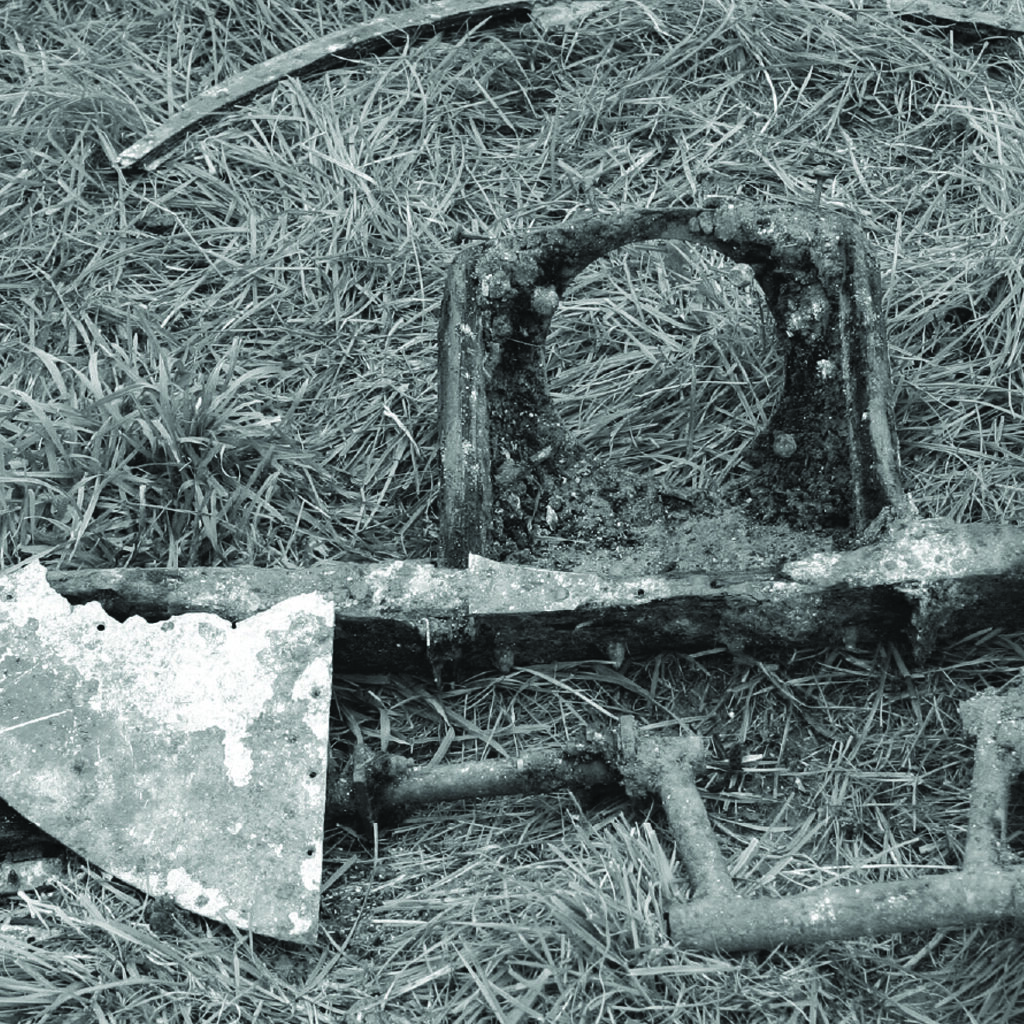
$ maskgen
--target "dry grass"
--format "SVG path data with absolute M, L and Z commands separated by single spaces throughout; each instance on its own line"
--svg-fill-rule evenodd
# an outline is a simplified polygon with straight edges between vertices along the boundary
M 819 202 L 857 212 L 883 266 L 906 482 L 923 514 L 1020 523 L 1022 498 L 1024 102 L 1016 43 L 982 53 L 891 17 L 882 4 L 671 0 L 613 3 L 572 27 L 543 31 L 528 23 L 418 39 L 311 81 L 287 82 L 188 138 L 155 173 L 126 178 L 111 170 L 111 157 L 199 90 L 281 50 L 403 3 L 9 0 L 0 11 L 0 209 L 0 565 L 39 555 L 50 565 L 309 564 L 325 558 L 430 557 L 436 546 L 435 329 L 444 271 L 458 250 L 457 230 L 500 236 L 588 211 L 735 194 L 777 202 L 815 203 L 814 165 L 836 163 Z M 308 951 L 257 940 L 170 911 L 82 866 L 56 891 L 12 900 L 1 911 L 0 1019 L 35 1021 L 521 1021 L 1010 1022 L 1024 1014 L 1024 953 L 1012 926 L 901 936 L 759 955 L 715 957 L 673 948 L 663 927 L 663 901 L 684 883 L 656 808 L 613 801 L 585 808 L 569 796 L 472 806 L 418 817 L 366 843 L 339 827 L 329 848 L 322 941 Z M 791 893 L 828 881 L 885 878 L 960 864 L 971 761 L 956 702 L 1013 676 L 1024 653 L 1015 637 L 979 636 L 920 668 L 905 667 L 896 650 L 787 652 L 778 666 L 729 660 L 722 652 L 613 669 L 601 663 L 521 669 L 439 690 L 419 679 L 350 679 L 340 688 L 343 749 L 353 735 L 415 757 L 478 757 L 577 736 L 590 723 L 633 712 L 658 730 L 690 726 L 748 754 L 747 772 L 707 778 L 709 809 L 743 892 Z M 569 423 L 613 464 L 645 468 L 667 488 L 712 487 L 743 466 L 744 445 L 768 420 L 777 367 L 748 274 L 698 250 L 638 245 L 589 268 L 556 316 L 550 353 L 552 388 Z M 987 5 L 1024 17 L 1019 1 Z

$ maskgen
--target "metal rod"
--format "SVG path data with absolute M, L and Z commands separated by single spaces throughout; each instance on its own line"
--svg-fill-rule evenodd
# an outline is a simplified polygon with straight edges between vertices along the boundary
M 1014 687 L 1000 692 L 986 691 L 961 704 L 960 711 L 967 733 L 976 738 L 976 744 L 964 865 L 966 870 L 983 870 L 999 866 L 1005 834 L 1010 786 L 1014 775 L 1022 770 L 1021 752 L 1024 747 L 1024 686 Z
M 379 819 L 389 819 L 433 803 L 521 794 L 525 795 L 551 792 L 560 789 L 588 789 L 615 785 L 619 780 L 618 772 L 605 761 L 597 747 L 582 745 L 574 749 L 528 753 L 516 758 L 505 758 L 459 764 L 422 766 L 407 758 L 391 755 L 369 757 L 357 751 L 351 776 L 341 776 L 328 785 L 327 821 L 358 820 L 368 824 Z
M 735 890 L 727 865 L 716 840 L 703 803 L 695 787 L 693 765 L 685 761 L 673 760 L 663 766 L 658 792 L 665 810 L 679 854 L 682 859 L 694 890 L 694 898 L 735 896 Z
M 1024 868 L 1010 870 L 969 873 L 963 872 L 892 882 L 816 889 L 803 895 L 779 898 L 752 898 L 708 899 L 676 903 L 669 908 L 670 929 L 674 943 L 687 948 L 733 951 L 770 949 L 781 944 L 819 943 L 869 935 L 968 925 L 1021 916 L 1024 911 Z

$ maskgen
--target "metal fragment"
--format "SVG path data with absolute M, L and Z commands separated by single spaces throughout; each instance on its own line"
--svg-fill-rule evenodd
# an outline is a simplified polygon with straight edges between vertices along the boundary
M 316 593 L 299 595 L 236 624 L 209 614 L 189 614 L 153 624 L 135 616 L 119 624 L 95 603 L 74 607 L 47 585 L 44 567 L 34 563 L 0 579 L 0 795 L 28 819 L 96 865 L 153 895 L 168 895 L 185 908 L 223 922 L 276 937 L 302 941 L 315 935 L 318 919 L 334 613 L 332 603 Z
M 398 41 L 417 31 L 438 31 L 453 25 L 479 22 L 485 19 L 529 10 L 534 5 L 528 0 L 440 0 L 431 4 L 415 6 L 407 11 L 393 12 L 310 41 L 247 69 L 198 93 L 176 113 L 117 156 L 116 165 L 128 172 L 142 166 L 151 171 L 159 166 L 162 156 L 188 134 L 226 109 L 248 101 L 286 78 L 312 75 L 343 67 L 345 58 L 357 56 L 369 44 Z

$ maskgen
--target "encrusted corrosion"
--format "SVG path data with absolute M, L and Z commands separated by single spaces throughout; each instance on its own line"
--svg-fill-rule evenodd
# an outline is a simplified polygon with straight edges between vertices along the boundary
M 905 509 L 892 416 L 892 395 L 878 272 L 856 225 L 840 215 L 785 207 L 770 209 L 744 202 L 722 202 L 715 205 L 627 211 L 584 218 L 512 241 L 468 247 L 450 268 L 439 330 L 441 447 L 443 476 L 442 563 L 464 568 L 470 553 L 494 556 L 511 547 L 529 549 L 536 510 L 556 510 L 559 536 L 571 536 L 575 525 L 584 541 L 594 542 L 587 509 L 597 500 L 621 500 L 624 516 L 644 486 L 619 474 L 613 481 L 576 444 L 558 418 L 546 388 L 543 347 L 559 298 L 586 265 L 627 243 L 660 238 L 704 244 L 750 266 L 770 308 L 785 359 L 785 381 L 769 425 L 748 455 L 755 468 L 742 485 L 766 518 L 780 518 L 801 529 L 824 528 L 861 533 L 884 508 Z
M 1021 768 L 1024 745 L 1024 684 L 1019 683 L 1000 693 L 984 693 L 960 706 L 965 728 L 978 739 L 964 871 L 893 881 L 824 887 L 789 897 L 743 898 L 736 891 L 694 780 L 704 765 L 706 739 L 696 735 L 670 735 L 640 728 L 632 716 L 622 716 L 616 728 L 591 732 L 586 741 L 560 750 L 528 752 L 517 757 L 456 764 L 418 766 L 408 759 L 357 749 L 348 770 L 328 784 L 328 817 L 359 821 L 366 827 L 434 803 L 511 794 L 540 794 L 563 788 L 584 789 L 621 785 L 629 796 L 659 796 L 693 898 L 673 902 L 667 909 L 673 941 L 682 947 L 730 952 L 823 942 L 885 933 L 964 926 L 1024 915 L 1024 868 L 1004 846 L 1010 784 Z
M 1024 530 L 1008 526 L 908 519 L 895 522 L 878 540 L 849 551 L 820 551 L 780 557 L 776 563 L 752 567 L 738 550 L 736 566 L 724 558 L 690 569 L 645 574 L 619 563 L 603 573 L 567 572 L 471 556 L 467 570 L 443 569 L 423 562 L 329 563 L 304 569 L 234 568 L 48 570 L 49 584 L 75 604 L 97 600 L 114 618 L 136 613 L 154 621 L 185 612 L 210 612 L 236 622 L 297 594 L 316 592 L 332 596 L 335 612 L 334 652 L 336 663 L 351 671 L 433 671 L 440 676 L 556 660 L 604 659 L 616 663 L 665 651 L 692 651 L 720 645 L 756 652 L 844 642 L 851 646 L 887 641 L 899 643 L 908 657 L 921 661 L 936 647 L 985 628 L 1016 629 L 1024 613 Z M 733 520 L 722 517 L 712 523 L 738 547 Z M 706 541 L 704 522 L 689 525 Z
M 31 563 L 0 579 L 0 797 L 62 844 L 127 882 L 218 921 L 291 941 L 311 941 L 317 930 L 322 853 L 334 615 L 332 603 L 317 593 L 297 594 L 236 624 L 209 613 L 185 614 L 154 624 L 135 616 L 119 624 L 95 602 L 74 606 L 49 587 L 43 565 Z

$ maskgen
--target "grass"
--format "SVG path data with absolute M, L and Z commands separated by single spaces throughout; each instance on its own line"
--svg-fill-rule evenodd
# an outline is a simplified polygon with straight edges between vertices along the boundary
M 162 0 L 13 0 L 0 9 L 0 331 L 0 566 L 39 556 L 50 566 L 309 565 L 323 559 L 432 557 L 437 543 L 435 328 L 445 270 L 459 250 L 459 231 L 503 237 L 582 212 L 733 196 L 855 211 L 882 266 L 905 480 L 923 515 L 1021 524 L 1024 130 L 1019 44 L 971 48 L 864 3 L 655 0 L 610 4 L 567 26 L 505 25 L 414 40 L 311 81 L 288 81 L 188 138 L 156 172 L 123 178 L 110 158 L 200 90 L 282 50 L 404 4 L 237 1 L 205 6 Z M 861 940 L 816 949 L 721 957 L 674 948 L 664 930 L 663 903 L 685 885 L 657 808 L 613 799 L 589 807 L 568 796 L 507 800 L 420 815 L 366 842 L 340 826 L 329 835 L 321 941 L 308 950 L 252 938 L 174 911 L 80 864 L 56 890 L 10 899 L 0 910 L 0 1019 L 28 1021 L 465 1021 L 593 1020 L 1010 1022 L 1024 1013 L 1020 933 L 1010 925 Z M 893 648 L 780 652 L 778 665 L 713 653 L 636 663 L 537 666 L 436 687 L 424 679 L 347 677 L 338 684 L 341 754 L 357 730 L 369 744 L 420 758 L 476 758 L 559 741 L 629 712 L 655 729 L 694 728 L 747 755 L 747 771 L 729 775 L 724 754 L 703 782 L 712 819 L 740 890 L 759 895 L 953 868 L 962 860 L 972 750 L 959 725 L 957 701 L 1012 680 L 1023 659 L 1020 637 L 981 634 L 912 667 Z M 582 273 L 554 319 L 549 354 L 551 388 L 568 423 L 612 465 L 644 469 L 665 489 L 713 488 L 744 467 L 744 445 L 766 424 L 779 373 L 750 274 L 707 252 L 652 244 L 621 250 Z M 816 200 L 815 165 L 836 167 Z M 987 7 L 1024 18 L 1021 3 L 992 1 Z

